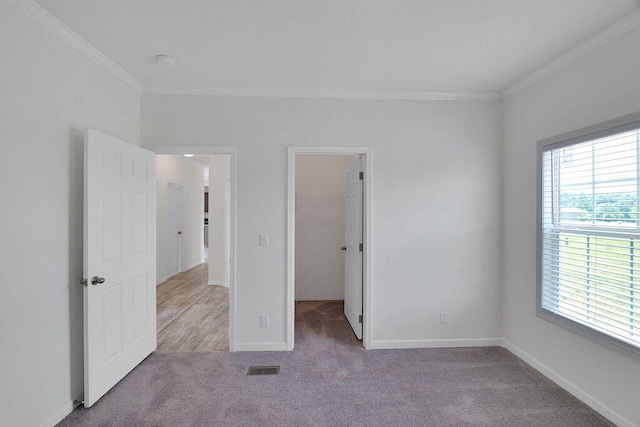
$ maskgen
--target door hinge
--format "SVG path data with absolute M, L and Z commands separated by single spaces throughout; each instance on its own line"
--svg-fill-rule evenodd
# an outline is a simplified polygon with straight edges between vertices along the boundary
M 359 246 L 359 251 L 362 252 L 363 252 L 363 243 L 360 243 Z
M 363 180 L 364 178 L 364 172 L 359 172 L 359 180 Z
M 359 315 L 359 323 L 363 323 L 363 315 L 361 315 L 363 314 Z

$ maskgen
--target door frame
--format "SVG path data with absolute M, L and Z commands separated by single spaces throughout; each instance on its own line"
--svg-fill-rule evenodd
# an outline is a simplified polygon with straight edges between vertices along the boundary
M 297 154 L 310 155 L 350 155 L 362 157 L 362 169 L 364 173 L 363 204 L 363 346 L 367 349 L 371 347 L 373 326 L 372 311 L 372 221 L 373 205 L 372 201 L 373 179 L 373 147 L 316 147 L 288 146 L 287 205 L 287 237 L 286 241 L 287 251 L 286 319 L 286 348 L 289 352 L 294 349 L 295 307 L 295 161 Z
M 230 155 L 230 191 L 229 198 L 230 218 L 229 231 L 230 239 L 229 244 L 230 248 L 229 283 L 229 352 L 236 352 L 236 293 L 237 239 L 237 148 L 226 146 L 147 146 L 143 147 L 157 154 L 166 154 L 181 155 L 186 154 L 209 155 Z

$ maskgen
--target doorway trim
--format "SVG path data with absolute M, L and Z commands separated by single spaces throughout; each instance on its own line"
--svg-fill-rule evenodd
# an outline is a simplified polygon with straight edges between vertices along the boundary
M 157 154 L 167 154 L 180 155 L 185 154 L 212 155 L 230 155 L 230 224 L 229 231 L 230 239 L 229 243 L 230 249 L 229 288 L 229 352 L 236 352 L 236 301 L 237 253 L 237 172 L 237 147 L 221 146 L 217 147 L 211 146 L 145 146 L 145 148 Z
M 295 307 L 295 161 L 297 154 L 312 155 L 345 155 L 362 156 L 363 163 L 364 181 L 363 198 L 364 196 L 363 229 L 363 345 L 367 350 L 371 346 L 373 321 L 372 316 L 372 217 L 373 206 L 372 202 L 373 176 L 373 147 L 312 147 L 288 146 L 287 206 L 287 277 L 286 300 L 286 350 L 291 351 L 294 347 Z

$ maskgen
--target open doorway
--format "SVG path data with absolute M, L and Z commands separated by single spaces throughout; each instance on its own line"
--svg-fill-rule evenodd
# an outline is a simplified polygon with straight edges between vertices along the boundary
M 160 154 L 156 155 L 157 195 L 157 316 L 157 350 L 162 351 L 228 351 L 230 347 L 230 333 L 229 310 L 230 306 L 231 218 L 230 200 L 231 158 L 229 154 L 185 154 Z
M 361 162 L 359 156 L 339 155 L 309 155 L 301 154 L 296 156 L 295 190 L 295 326 L 297 334 L 304 336 L 304 331 L 312 326 L 317 334 L 326 335 L 326 339 L 339 340 L 359 347 L 362 336 L 362 254 L 359 245 L 362 241 L 362 202 L 361 191 L 362 181 L 358 177 Z
M 339 312 L 344 313 L 342 327 L 353 330 L 354 334 L 367 347 L 370 340 L 370 327 L 367 323 L 370 311 L 369 271 L 371 267 L 369 246 L 370 238 L 371 186 L 366 177 L 371 169 L 371 148 L 342 148 L 330 147 L 322 148 L 290 147 L 289 152 L 288 213 L 288 277 L 287 349 L 294 349 L 295 322 L 304 318 L 299 312 L 319 311 L 315 314 L 321 316 L 323 311 L 332 316 Z

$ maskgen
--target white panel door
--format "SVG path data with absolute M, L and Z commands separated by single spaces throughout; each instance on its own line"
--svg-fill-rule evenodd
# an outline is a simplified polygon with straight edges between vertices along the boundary
M 345 297 L 344 312 L 358 339 L 362 339 L 363 289 L 363 254 L 361 245 L 363 241 L 362 213 L 363 209 L 363 180 L 360 179 L 362 170 L 362 162 L 361 157 L 357 157 L 347 165 L 346 170 L 345 222 Z
M 155 153 L 88 129 L 85 134 L 84 195 L 84 278 L 88 280 L 84 287 L 83 297 L 84 311 L 84 407 L 91 406 L 156 348 L 156 277 L 156 208 Z
M 180 271 L 180 260 L 181 256 L 180 251 L 181 238 L 182 210 L 182 202 L 183 186 L 178 184 L 168 183 L 167 207 L 166 224 L 166 239 L 167 261 L 166 273 L 168 278 L 174 275 Z

